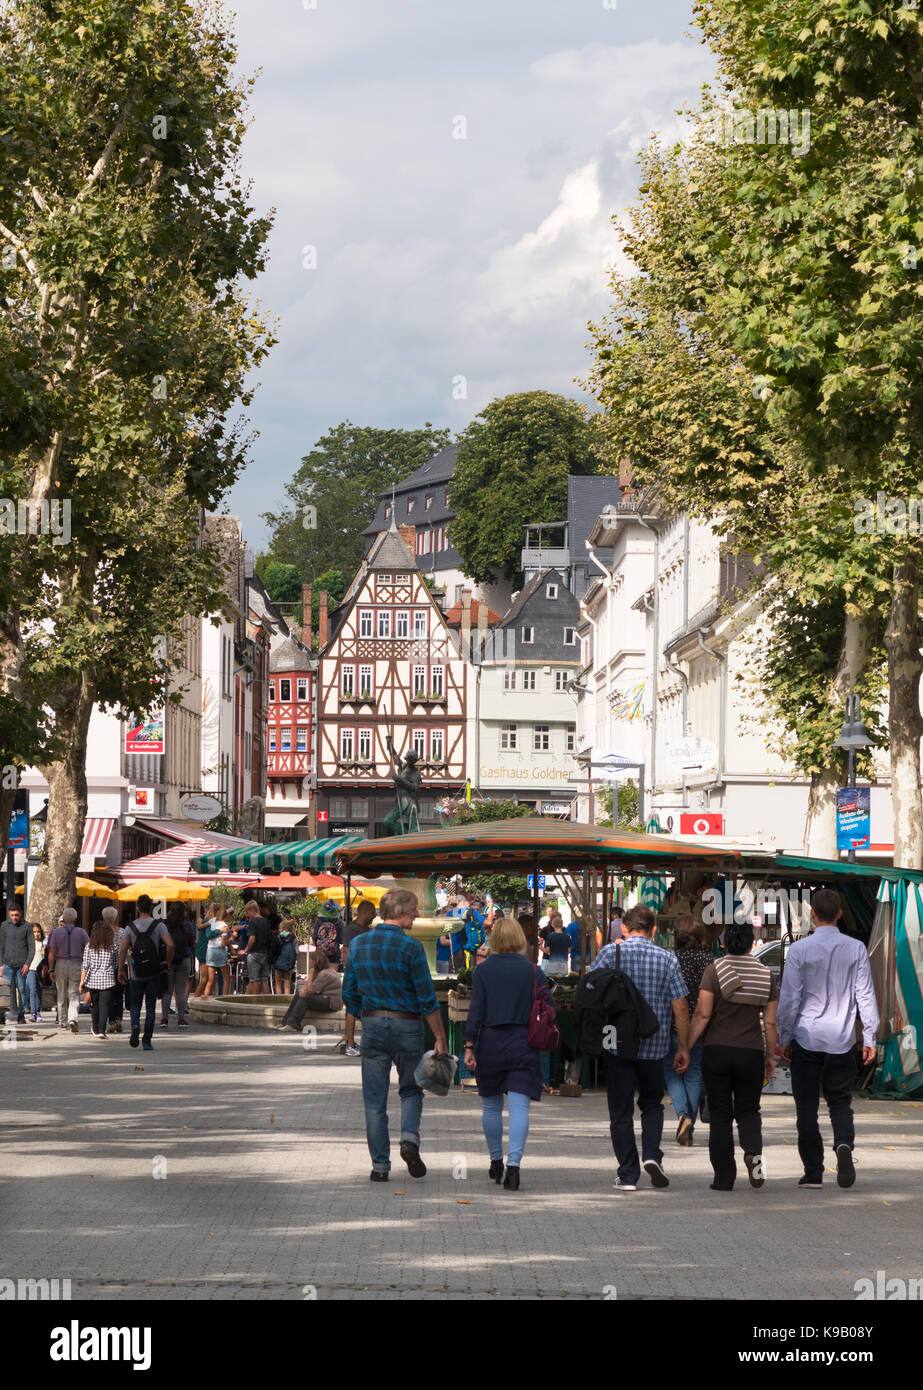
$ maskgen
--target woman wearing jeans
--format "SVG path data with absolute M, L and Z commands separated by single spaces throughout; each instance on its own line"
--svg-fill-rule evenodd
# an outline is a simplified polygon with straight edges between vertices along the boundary
M 466 1028 L 464 1064 L 477 1075 L 478 1088 L 482 1101 L 482 1123 L 491 1161 L 488 1176 L 509 1190 L 519 1190 L 522 1155 L 528 1134 L 530 1101 L 542 1098 L 541 1056 L 528 1045 L 528 1022 L 534 996 L 550 999 L 549 987 L 541 972 L 520 954 L 527 944 L 521 926 L 507 918 L 495 925 L 491 937 L 489 958 L 474 970 L 471 1001 Z M 505 1178 L 503 1159 L 503 1094 L 508 1096 L 509 1122 L 508 1158 Z
M 671 1034 L 669 1049 L 664 1061 L 665 1080 L 677 1119 L 676 1141 L 680 1146 L 691 1147 L 694 1141 L 694 1128 L 703 1086 L 701 1065 L 703 1044 L 700 1039 L 690 1050 L 690 1060 L 687 1070 L 680 1074 L 674 1070 L 673 1063 L 678 1045 L 678 1038 L 674 1028 Z M 687 1003 L 691 1017 L 695 1013 L 702 976 L 712 960 L 711 952 L 706 949 L 707 935 L 705 928 L 690 915 L 678 917 L 675 926 L 675 953 L 687 991 Z
M 38 977 L 38 971 L 44 955 L 45 943 L 43 928 L 37 924 L 33 924 L 33 952 L 26 979 L 26 997 L 28 1004 L 30 1021 L 34 1023 L 41 1021 L 41 1008 L 42 990 Z
M 760 1104 L 762 1085 L 772 1077 L 777 1033 L 778 986 L 769 969 L 751 957 L 754 933 L 751 923 L 732 922 L 725 930 L 725 957 L 709 964 L 702 978 L 697 1007 L 690 1031 L 690 1047 L 704 1033 L 702 1068 L 710 1115 L 709 1157 L 714 1171 L 712 1190 L 731 1191 L 736 1178 L 732 1125 L 735 1118 L 751 1187 L 762 1188 L 764 1181 Z M 765 1027 L 765 1051 L 761 1018 Z
M 79 989 L 81 993 L 86 989 L 90 992 L 92 1014 L 91 1036 L 105 1039 L 108 1020 L 110 996 L 116 982 L 116 971 L 113 933 L 111 928 L 104 920 L 98 920 L 91 928 L 88 944 L 84 951 Z

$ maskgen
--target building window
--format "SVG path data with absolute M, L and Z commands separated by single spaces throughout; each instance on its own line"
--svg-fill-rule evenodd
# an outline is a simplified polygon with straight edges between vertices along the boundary
M 435 763 L 441 763 L 444 759 L 444 732 L 440 729 L 433 729 L 430 734 L 430 760 Z
M 504 671 L 503 684 L 504 691 L 511 691 L 516 689 L 516 671 Z
M 425 698 L 426 694 L 426 666 L 414 665 L 413 670 L 412 686 L 414 699 L 420 699 Z
M 425 610 L 415 610 L 413 618 L 413 635 L 415 639 L 427 637 L 427 614 Z
M 388 573 L 382 573 L 377 576 L 379 587 L 390 587 L 392 583 L 392 576 Z
M 384 513 L 385 520 L 389 520 L 391 516 L 391 505 L 386 503 Z
M 533 751 L 548 751 L 550 747 L 550 726 L 542 724 L 536 724 L 533 729 Z
M 533 626 L 523 626 L 521 629 L 521 639 L 524 644 L 532 644 L 534 639 L 534 630 Z
M 548 584 L 546 587 L 546 598 L 549 600 L 556 600 L 558 597 L 558 584 Z
M 361 665 L 359 668 L 359 690 L 360 698 L 365 699 L 370 699 L 374 694 L 374 690 L 373 669 L 371 665 Z
M 307 752 L 308 748 L 308 730 L 307 726 L 297 726 L 296 733 L 296 752 Z
M 515 724 L 501 725 L 501 750 L 517 750 L 517 734 L 518 726 Z
M 571 627 L 566 627 L 564 630 L 564 645 L 575 645 L 576 638 L 575 629 Z
M 554 674 L 555 681 L 554 686 L 555 692 L 559 693 L 566 691 L 569 672 L 558 669 Z
M 523 671 L 523 685 L 522 687 L 524 691 L 535 691 L 537 687 L 536 681 L 537 679 L 537 673 L 534 671 Z
M 359 637 L 370 638 L 373 636 L 373 614 L 371 609 L 360 610 L 359 619 Z
M 431 670 L 431 696 L 438 698 L 442 698 L 444 690 L 444 668 L 441 666 L 434 666 Z
M 252 736 L 248 731 L 245 735 L 245 770 L 249 771 L 251 767 Z
M 444 506 L 447 507 L 449 506 L 449 490 L 450 489 L 446 488 L 444 494 Z
M 279 699 L 281 703 L 291 703 L 291 679 L 281 679 L 279 682 Z
M 291 726 L 285 725 L 280 727 L 280 752 L 291 752 L 291 739 L 292 731 Z
M 354 734 L 352 729 L 345 728 L 340 730 L 340 757 L 342 761 L 352 761 L 354 753 Z
M 377 634 L 379 638 L 390 638 L 391 634 L 391 614 L 390 610 L 378 610 Z
M 416 533 L 416 553 L 421 555 L 429 553 L 432 533 L 430 529 L 418 529 Z
M 341 694 L 342 698 L 347 699 L 353 698 L 354 690 L 354 675 L 355 669 L 353 665 L 344 665 L 341 669 Z
M 426 495 L 424 501 L 424 508 L 426 511 L 430 510 L 432 502 L 432 495 Z
M 268 730 L 268 750 L 271 754 L 276 752 L 276 727 L 270 726 Z
M 345 819 L 348 813 L 347 808 L 347 802 L 345 798 L 330 798 L 328 805 L 328 813 L 332 819 Z
M 573 752 L 576 750 L 576 723 L 570 723 L 566 725 L 566 751 Z
M 373 737 L 373 731 L 369 728 L 363 728 L 358 731 L 359 760 L 365 762 L 371 762 L 373 759 L 372 751 Z
M 414 508 L 415 499 L 412 496 L 408 496 L 406 509 L 408 515 L 411 514 Z
M 426 754 L 426 730 L 422 729 L 414 729 L 412 735 L 412 747 L 418 754 L 420 758 L 425 758 Z
M 307 678 L 297 678 L 296 687 L 297 700 L 304 703 L 308 698 L 308 682 Z
M 268 684 L 268 699 L 270 703 L 274 703 L 276 698 L 276 694 L 275 681 L 271 680 Z
M 408 573 L 400 573 L 395 575 L 395 585 L 406 585 L 411 583 L 411 575 Z
M 350 803 L 350 818 L 353 820 L 367 820 L 369 813 L 369 802 L 367 798 L 353 798 Z
M 395 615 L 395 637 L 399 639 L 405 639 L 409 637 L 410 623 L 410 616 L 408 610 L 398 610 Z

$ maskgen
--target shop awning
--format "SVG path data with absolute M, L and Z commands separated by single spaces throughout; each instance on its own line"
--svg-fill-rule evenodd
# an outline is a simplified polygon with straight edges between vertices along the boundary
M 257 875 L 252 872 L 228 872 L 198 873 L 191 868 L 192 856 L 209 852 L 218 854 L 222 852 L 219 847 L 204 839 L 197 839 L 170 846 L 163 850 L 125 863 L 116 870 L 119 877 L 126 885 L 164 878 L 187 881 L 206 882 L 223 882 L 233 886 L 243 887 L 254 883 Z
M 88 818 L 85 822 L 78 872 L 92 872 L 96 866 L 96 859 L 105 858 L 109 842 L 115 823 L 114 818 Z
M 661 835 L 624 832 L 593 825 L 531 817 L 458 826 L 342 845 L 338 853 L 339 864 L 354 874 L 369 875 L 388 873 L 411 876 L 458 868 L 468 874 L 489 872 L 528 873 L 537 865 L 544 871 L 568 868 L 611 867 L 627 872 L 647 872 L 658 867 L 669 871 L 671 865 L 701 865 L 703 869 L 731 870 L 742 862 L 738 851 L 713 848 L 703 841 L 689 843 Z
M 853 863 L 843 860 L 828 860 L 780 854 L 776 854 L 774 863 L 780 868 L 800 870 L 817 875 L 854 876 L 888 880 L 892 882 L 904 881 L 923 884 L 923 872 L 865 863 Z
M 316 872 L 336 872 L 337 856 L 348 846 L 365 842 L 365 837 L 358 835 L 342 835 L 307 841 L 277 842 L 240 849 L 197 853 L 190 862 L 196 874 L 218 872 L 222 870 L 263 874 L 281 874 L 288 870 Z

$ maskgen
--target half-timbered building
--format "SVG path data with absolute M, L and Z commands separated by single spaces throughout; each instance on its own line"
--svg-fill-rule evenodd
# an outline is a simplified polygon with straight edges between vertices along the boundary
M 311 802 L 311 781 L 314 735 L 314 714 L 313 709 L 316 663 L 310 650 L 289 634 L 272 647 L 269 665 L 267 736 L 268 790 L 266 808 L 266 835 L 269 840 L 303 839 L 311 837 L 307 828 Z
M 466 771 L 467 666 L 460 654 L 458 643 L 417 566 L 416 557 L 392 519 L 391 529 L 379 535 L 339 607 L 330 616 L 330 635 L 319 653 L 317 719 L 317 834 L 356 833 L 378 836 L 388 833 L 382 822 L 395 801 L 392 783 L 394 760 L 415 749 L 421 774 L 420 821 L 423 825 L 439 822 L 438 806 L 464 786 Z

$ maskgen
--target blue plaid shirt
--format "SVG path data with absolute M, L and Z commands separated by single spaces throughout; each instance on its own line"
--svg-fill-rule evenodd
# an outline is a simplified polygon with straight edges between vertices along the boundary
M 343 982 L 343 999 L 347 1011 L 357 1016 L 369 1010 L 384 1010 L 427 1015 L 437 1010 L 437 1001 L 425 952 L 420 942 L 408 935 L 397 924 L 383 923 L 351 942 Z
M 632 981 L 658 1018 L 660 1026 L 656 1034 L 639 1042 L 638 1060 L 654 1060 L 664 1058 L 668 1050 L 672 1017 L 672 1000 L 686 997 L 687 989 L 677 960 L 673 952 L 662 949 L 643 936 L 633 934 L 622 941 L 605 945 L 589 969 L 617 969 L 616 954 L 620 947 L 619 967 Z

